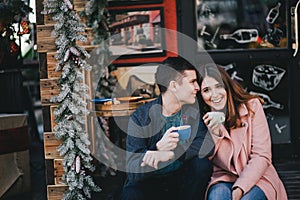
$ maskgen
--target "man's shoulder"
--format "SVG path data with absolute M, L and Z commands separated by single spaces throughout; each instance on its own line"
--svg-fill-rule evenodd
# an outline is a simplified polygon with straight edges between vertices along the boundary
M 152 118 L 153 120 L 153 115 L 157 116 L 159 112 L 158 108 L 159 109 L 161 110 L 161 107 L 159 99 L 155 99 L 142 105 L 134 111 L 132 115 L 131 116 L 131 120 L 135 123 L 143 126 L 149 124 Z
M 159 104 L 159 99 L 157 98 L 154 99 L 144 104 L 137 108 L 135 112 L 133 113 L 135 114 L 149 112 L 150 108 L 154 105 L 159 105 L 160 103 Z
M 132 113 L 131 118 L 135 121 L 145 121 L 145 122 L 149 120 L 147 120 L 151 114 L 150 113 L 153 107 L 155 107 L 155 105 L 159 105 L 159 100 L 157 99 L 155 99 L 151 101 L 144 104 L 139 107 Z

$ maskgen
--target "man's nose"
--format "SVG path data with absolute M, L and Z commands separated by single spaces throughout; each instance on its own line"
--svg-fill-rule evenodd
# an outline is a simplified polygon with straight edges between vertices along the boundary
M 198 83 L 196 82 L 195 82 L 194 86 L 197 91 L 201 90 L 200 89 L 200 87 Z

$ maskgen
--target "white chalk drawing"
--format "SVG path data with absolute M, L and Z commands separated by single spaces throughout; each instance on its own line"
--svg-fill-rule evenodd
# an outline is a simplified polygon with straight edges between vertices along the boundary
M 204 25 L 201 30 L 200 35 L 200 36 L 204 36 L 205 35 L 210 36 L 211 34 L 207 32 L 206 31 L 206 25 Z
M 217 27 L 217 28 L 213 36 L 210 41 L 205 40 L 207 41 L 204 42 L 211 48 L 215 48 L 216 49 L 217 48 L 217 44 L 215 44 L 216 37 L 219 31 L 220 27 Z
M 275 117 L 273 117 L 275 116 L 269 113 L 266 113 L 266 117 L 268 120 L 272 120 L 273 121 Z
M 271 100 L 271 99 L 268 95 L 261 93 L 251 91 L 249 93 L 251 94 L 255 94 L 261 97 L 264 101 L 263 108 L 266 109 L 272 107 L 278 109 L 283 110 L 284 107 L 285 106 L 279 103 L 277 103 Z
M 231 75 L 231 79 L 240 81 L 244 81 L 242 80 L 244 79 L 238 76 L 237 75 L 237 71 L 234 71 Z
M 269 65 L 259 65 L 255 67 L 253 71 L 252 81 L 254 85 L 262 88 L 268 91 L 270 91 L 274 89 L 279 83 L 284 75 L 286 71 L 283 69 L 275 66 Z
M 227 71 L 234 68 L 235 67 L 235 63 L 230 63 L 227 65 L 222 65 L 222 68 L 226 70 Z
M 220 65 L 224 70 L 228 72 L 230 70 L 235 68 L 235 64 L 234 63 L 230 63 L 226 65 Z M 238 73 L 235 69 L 231 74 L 231 76 L 230 74 L 232 80 L 244 81 L 242 80 L 244 79 L 240 77 L 236 74 Z
M 266 20 L 269 24 L 273 24 L 278 17 L 279 16 L 281 3 L 279 1 L 276 6 L 270 9 L 270 10 L 266 18 Z
M 235 66 L 235 64 L 234 63 L 230 63 L 230 64 L 220 66 L 223 68 L 223 69 L 227 71 L 234 68 Z
M 243 43 L 257 42 L 259 34 L 257 29 L 239 29 L 234 32 L 230 34 L 224 34 L 220 35 L 220 39 L 225 40 L 229 40 L 227 39 L 233 40 L 238 43 L 245 44 Z
M 276 122 L 275 127 L 276 129 L 279 134 L 281 134 L 283 129 L 287 127 L 287 125 L 285 124 L 281 126 L 279 126 Z

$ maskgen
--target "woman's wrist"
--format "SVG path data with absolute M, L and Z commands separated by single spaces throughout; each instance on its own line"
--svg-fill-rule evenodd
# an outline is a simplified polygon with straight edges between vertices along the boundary
M 211 133 L 216 136 L 219 137 L 223 136 L 222 135 L 221 131 L 220 130 L 220 129 L 216 130 L 211 130 Z
M 232 191 L 238 191 L 242 196 L 244 193 L 244 192 L 240 187 L 236 186 L 232 188 Z

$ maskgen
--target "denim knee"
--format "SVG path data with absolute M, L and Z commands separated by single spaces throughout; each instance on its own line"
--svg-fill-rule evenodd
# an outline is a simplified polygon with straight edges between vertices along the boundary
M 258 186 L 255 186 L 240 199 L 242 200 L 265 200 L 267 199 L 264 193 Z
M 231 195 L 231 188 L 233 184 L 234 183 L 231 183 L 221 182 L 216 184 L 212 186 L 211 186 L 208 192 L 208 200 L 231 200 L 232 196 Z

